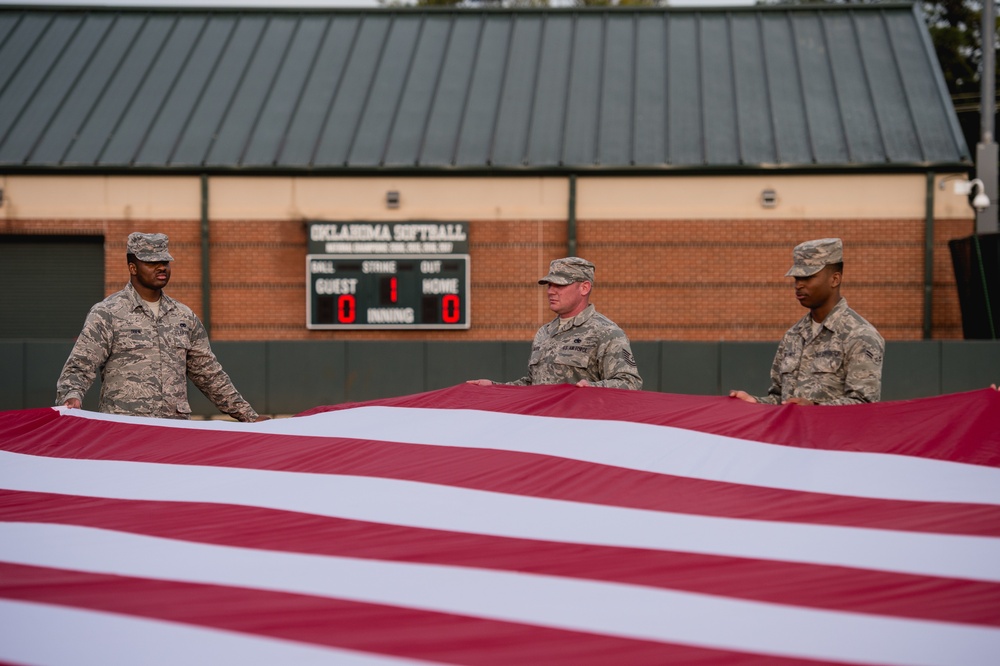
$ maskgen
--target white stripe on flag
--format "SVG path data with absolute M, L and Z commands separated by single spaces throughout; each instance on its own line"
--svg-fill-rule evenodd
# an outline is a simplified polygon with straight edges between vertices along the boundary
M 237 664 L 249 666 L 271 666 L 282 664 L 328 666 L 332 663 L 345 666 L 396 666 L 426 664 L 431 662 L 390 657 L 177 623 L 104 612 L 29 602 L 0 599 L 0 660 L 9 663 L 28 663 L 40 666 L 106 666 L 110 664 L 141 664 L 145 666 L 176 666 L 180 664 Z
M 47 458 L 0 452 L 0 485 L 7 489 L 132 500 L 204 502 L 268 508 L 405 526 L 559 542 L 678 551 L 852 567 L 884 571 L 1000 582 L 1000 538 L 739 519 L 671 513 L 523 496 L 392 479 L 163 464 Z
M 775 445 L 665 426 L 617 421 L 546 417 L 471 410 L 379 407 L 371 406 L 251 424 L 216 421 L 189 421 L 127 417 L 64 409 L 63 414 L 75 417 L 162 427 L 364 439 L 414 444 L 523 452 L 552 456 L 656 473 L 781 489 L 881 499 L 941 502 L 963 502 L 1000 505 L 1000 468 L 869 452 L 835 451 Z
M 12 563 L 136 577 L 315 595 L 623 637 L 758 653 L 862 663 L 921 665 L 953 663 L 968 666 L 993 664 L 1000 651 L 1000 629 L 995 628 L 814 609 L 607 582 L 471 568 L 287 553 L 202 544 L 83 527 L 45 524 L 0 524 L 0 559 Z M 725 622 L 706 621 L 706 618 L 726 618 Z

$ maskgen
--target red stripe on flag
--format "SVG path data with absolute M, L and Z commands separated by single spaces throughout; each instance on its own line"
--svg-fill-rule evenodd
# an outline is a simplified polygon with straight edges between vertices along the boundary
M 447 389 L 362 403 L 350 403 L 312 408 L 301 415 L 341 410 L 359 406 L 396 406 L 435 409 L 472 409 L 505 413 L 591 420 L 610 420 L 662 425 L 762 442 L 820 449 L 890 453 L 1000 467 L 1000 392 L 989 389 L 920 399 L 859 405 L 806 407 L 795 405 L 774 406 L 747 403 L 729 397 L 680 395 L 618 389 L 589 390 L 568 385 L 517 387 L 500 385 L 484 387 L 463 384 Z
M 1000 537 L 1000 505 L 871 499 L 777 489 L 667 475 L 536 454 L 455 447 L 439 447 L 353 439 L 202 430 L 177 430 L 156 425 L 142 426 L 142 438 L 135 438 L 136 425 L 94 420 L 62 418 L 44 426 L 47 445 L 39 448 L 39 434 L 27 433 L 6 438 L 0 449 L 63 458 L 227 467 L 279 471 L 334 474 L 406 480 L 518 495 L 696 515 L 847 526 L 935 533 Z
M 727 666 L 760 664 L 765 657 L 768 664 L 832 664 L 836 662 L 793 659 L 613 637 L 449 614 L 296 594 L 96 574 L 0 563 L 0 597 L 112 612 L 373 653 L 478 666 L 500 666 L 512 664 L 583 665 L 676 663 Z
M 829 566 L 641 549 L 582 545 L 488 536 L 372 523 L 275 510 L 215 504 L 116 500 L 0 490 L 0 514 L 8 521 L 78 525 L 204 543 L 289 552 L 507 570 L 624 583 L 727 596 L 758 601 L 853 612 L 872 613 L 1000 627 L 1000 584 Z

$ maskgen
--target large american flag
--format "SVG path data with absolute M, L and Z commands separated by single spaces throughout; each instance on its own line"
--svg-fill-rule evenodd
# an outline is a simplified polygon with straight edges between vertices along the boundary
M 1000 392 L 984 390 L 920 400 L 845 407 L 760 406 L 723 398 L 565 386 L 460 386 L 412 396 L 318 408 L 296 417 L 254 424 L 215 421 L 181 422 L 52 409 L 0 412 L 0 662 L 36 664 L 590 664 L 1000 664 Z

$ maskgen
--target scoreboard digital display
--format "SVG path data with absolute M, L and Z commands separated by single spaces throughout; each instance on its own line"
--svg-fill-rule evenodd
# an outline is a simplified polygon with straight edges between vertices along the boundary
M 307 255 L 309 281 L 308 312 L 308 329 L 354 329 L 367 328 L 400 329 L 420 328 L 429 329 L 466 329 L 470 327 L 468 295 L 469 267 L 468 255 Z
M 307 307 L 307 329 L 466 329 L 470 328 L 468 222 L 308 222 L 308 252 L 306 258 Z

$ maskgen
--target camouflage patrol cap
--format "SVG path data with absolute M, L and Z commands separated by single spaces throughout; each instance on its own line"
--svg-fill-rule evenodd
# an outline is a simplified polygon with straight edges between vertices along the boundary
M 168 237 L 163 233 L 150 234 L 135 232 L 129 235 L 127 245 L 127 253 L 135 256 L 139 261 L 148 262 L 174 261 L 168 250 Z
M 793 266 L 786 272 L 786 277 L 808 277 L 814 275 L 828 265 L 843 262 L 843 248 L 841 238 L 828 238 L 804 242 L 796 246 L 793 251 Z
M 550 283 L 563 286 L 576 282 L 588 281 L 594 283 L 595 265 L 586 260 L 578 257 L 568 257 L 554 260 L 550 264 L 549 274 L 540 279 L 537 283 L 542 284 Z

